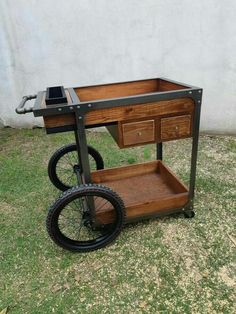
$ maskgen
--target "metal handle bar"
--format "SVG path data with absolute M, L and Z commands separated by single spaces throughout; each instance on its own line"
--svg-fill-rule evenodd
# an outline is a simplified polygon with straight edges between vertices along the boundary
M 37 95 L 29 95 L 27 96 L 23 96 L 23 97 L 19 105 L 15 110 L 15 112 L 19 114 L 23 114 L 28 113 L 33 111 L 33 107 L 27 108 L 29 109 L 24 108 L 25 105 L 28 100 L 36 99 Z

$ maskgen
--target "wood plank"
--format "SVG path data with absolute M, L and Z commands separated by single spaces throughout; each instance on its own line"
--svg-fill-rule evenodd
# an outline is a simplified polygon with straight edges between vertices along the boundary
M 64 114 L 62 115 L 44 116 L 43 118 L 44 120 L 45 128 L 51 128 L 58 127 L 62 126 L 75 125 L 75 115 L 73 114 Z
M 118 167 L 107 169 L 98 170 L 94 172 L 91 173 L 92 182 L 95 183 L 100 183 L 104 182 L 117 180 L 121 180 L 128 177 L 139 176 L 145 174 L 153 173 L 154 172 L 158 170 L 160 161 L 155 160 L 150 162 L 136 164 L 131 166 L 130 165 L 126 166 Z
M 130 219 L 139 217 L 143 217 L 162 212 L 167 212 L 179 208 L 183 207 L 187 202 L 188 200 L 188 194 L 186 191 L 185 193 L 181 193 L 177 195 L 170 195 L 167 197 L 161 197 L 157 200 L 134 206 L 131 206 L 127 208 L 127 219 Z
M 152 79 L 148 80 L 145 80 L 129 82 L 117 83 L 100 85 L 84 87 L 78 87 L 74 89 L 81 101 L 91 101 L 100 99 L 104 99 L 117 98 L 136 95 L 152 93 L 160 91 L 165 91 L 178 90 L 187 88 L 186 86 L 161 79 Z
M 119 98 L 122 97 L 131 96 L 150 93 L 157 92 L 159 89 L 159 79 L 153 79 L 149 80 L 145 80 L 130 82 L 119 83 L 100 85 L 96 86 L 80 87 L 74 89 L 76 93 L 80 99 L 80 101 L 91 101 L 101 99 Z
M 150 117 L 161 115 L 173 114 L 178 113 L 189 111 L 193 112 L 194 106 L 194 101 L 190 98 L 182 98 L 178 99 L 164 101 L 154 102 L 142 104 L 123 106 L 125 107 L 117 107 L 105 109 L 92 110 L 86 114 L 85 119 L 85 124 L 88 125 L 120 121 L 125 121 L 129 120 Z
M 171 82 L 161 79 L 159 81 L 159 91 L 166 91 L 177 90 L 186 89 L 189 87 L 186 87 L 186 86 Z
M 139 205 L 129 206 L 126 207 L 126 223 L 133 219 L 138 218 L 143 218 L 160 213 L 167 213 L 172 211 L 176 209 L 182 208 L 188 201 L 188 193 L 187 192 L 176 195 L 160 198 L 158 200 L 144 203 Z M 112 209 L 108 209 L 105 211 L 101 211 L 96 214 L 96 218 L 97 222 L 101 224 L 106 224 L 114 222 L 115 213 Z
M 172 188 L 175 193 L 183 193 L 188 191 L 188 189 L 178 178 L 171 170 L 169 167 L 162 163 L 160 163 L 159 166 L 159 170 L 164 182 L 165 182 Z
M 178 99 L 148 103 L 144 104 L 130 105 L 122 107 L 117 107 L 105 109 L 92 110 L 87 113 L 85 117 L 85 125 L 91 125 L 131 120 L 156 116 L 172 114 L 177 114 L 185 112 L 192 112 L 194 108 L 194 101 L 190 98 L 181 98 Z M 74 112 L 70 114 L 50 116 L 44 116 L 45 128 L 51 128 L 66 125 L 75 125 L 75 117 Z

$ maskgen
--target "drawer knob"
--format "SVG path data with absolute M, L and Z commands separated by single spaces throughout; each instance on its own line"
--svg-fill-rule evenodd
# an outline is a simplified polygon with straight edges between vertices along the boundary
M 141 136 L 142 134 L 142 132 L 138 132 L 138 136 Z
M 177 126 L 174 128 L 177 130 L 180 128 Z

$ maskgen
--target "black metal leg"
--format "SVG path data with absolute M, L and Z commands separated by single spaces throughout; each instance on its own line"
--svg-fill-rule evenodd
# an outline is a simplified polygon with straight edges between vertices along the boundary
M 78 164 L 81 165 L 81 159 L 80 150 L 80 146 L 78 138 L 77 130 L 74 131 L 76 143 L 77 148 L 78 160 Z M 77 178 L 77 183 L 78 185 L 83 184 L 82 173 L 82 171 L 81 166 L 80 166 L 75 169 Z
M 157 143 L 156 146 L 156 159 L 158 160 L 162 160 L 163 158 L 163 152 L 162 147 L 163 149 L 162 143 L 161 141 L 161 143 Z
M 89 163 L 89 159 L 87 143 L 85 130 L 84 121 L 84 117 L 78 114 L 78 112 L 75 112 L 77 129 L 75 132 L 75 135 L 78 153 L 79 155 L 79 159 L 81 171 L 83 177 L 84 183 L 89 184 L 87 183 L 91 183 L 90 167 Z
M 198 149 L 199 129 L 200 121 L 201 101 L 201 94 L 196 95 L 198 96 L 195 100 L 194 120 L 193 125 L 193 135 L 192 144 L 191 165 L 190 177 L 189 190 L 189 202 L 185 208 L 185 210 L 193 210 L 193 203 L 195 186 L 196 176 L 197 157 Z
M 87 184 L 91 183 L 91 178 L 89 161 L 89 157 L 87 144 L 85 128 L 84 122 L 84 118 L 81 114 L 80 116 L 77 111 L 75 111 L 76 121 L 77 130 L 75 131 L 75 135 L 80 165 L 83 183 Z M 84 201 L 84 205 L 86 209 L 90 212 L 92 219 L 95 217 L 95 206 L 93 197 L 88 196 Z M 78 180 L 78 184 L 82 184 L 80 183 L 79 183 L 81 175 L 80 174 L 78 178 L 78 174 L 77 173 Z

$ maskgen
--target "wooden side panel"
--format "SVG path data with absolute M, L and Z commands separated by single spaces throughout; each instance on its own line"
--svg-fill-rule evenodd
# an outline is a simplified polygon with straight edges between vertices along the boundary
M 167 91 L 176 90 L 187 89 L 187 87 L 179 84 L 175 83 L 160 79 L 159 82 L 159 91 Z
M 139 217 L 143 217 L 163 212 L 167 212 L 179 208 L 183 207 L 186 204 L 188 200 L 188 194 L 186 191 L 185 193 L 181 193 L 177 195 L 169 195 L 168 197 L 157 199 L 157 200 L 134 206 L 131 206 L 127 208 L 127 219 L 130 219 Z
M 101 99 L 119 98 L 122 97 L 138 95 L 142 94 L 146 94 L 161 91 L 167 91 L 178 90 L 187 88 L 187 87 L 179 84 L 160 79 L 152 79 L 148 80 L 144 80 L 131 82 L 118 83 L 101 85 L 84 87 L 79 87 L 75 88 L 75 92 L 81 101 L 91 101 Z
M 73 114 L 64 114 L 66 115 L 61 115 L 45 116 L 43 117 L 45 126 L 45 128 L 51 128 L 58 127 L 62 126 L 75 125 L 75 115 Z
M 100 183 L 104 182 L 117 180 L 121 180 L 128 177 L 138 176 L 158 171 L 159 167 L 159 161 L 155 160 L 155 161 L 148 162 L 140 164 L 136 164 L 131 166 L 127 166 L 117 167 L 109 169 L 104 169 L 96 171 L 91 173 L 92 181 L 94 183 Z
M 127 123 L 123 123 L 121 127 L 122 129 L 123 141 L 123 145 L 125 146 L 129 146 L 138 144 L 154 142 L 155 140 L 155 120 L 147 120 L 143 121 L 133 122 Z
M 103 109 L 92 110 L 87 113 L 85 117 L 85 124 L 88 125 L 100 124 L 121 121 L 126 121 L 130 120 L 139 119 L 162 115 L 173 114 L 178 114 L 184 112 L 192 112 L 194 108 L 194 101 L 190 98 L 183 98 L 166 101 L 162 101 L 143 104 L 131 105 L 126 106 L 122 107 L 118 107 Z M 67 125 L 75 125 L 75 116 L 72 112 L 71 114 L 50 116 L 44 117 L 45 127 L 50 128 Z
M 163 180 L 165 182 L 172 188 L 175 193 L 184 193 L 188 191 L 188 189 L 177 177 L 170 169 L 170 168 L 165 165 L 162 163 L 160 163 L 159 166 L 159 170 Z
M 169 196 L 165 198 L 161 198 L 155 201 L 147 202 L 142 204 L 131 206 L 126 206 L 126 222 L 129 222 L 129 220 L 146 217 L 160 213 L 167 213 L 172 211 L 176 209 L 182 208 L 188 201 L 188 193 L 186 192 L 173 196 Z M 106 224 L 114 222 L 114 212 L 110 209 L 105 211 L 101 211 L 96 214 L 96 218 L 97 222 L 101 224 Z
M 90 125 L 102 123 L 106 123 L 118 121 L 122 121 L 156 116 L 161 115 L 172 114 L 184 112 L 189 111 L 193 111 L 194 107 L 194 101 L 190 98 L 180 98 L 182 99 L 177 99 L 166 101 L 162 101 L 142 104 L 125 106 L 123 107 L 117 107 L 106 109 L 93 110 L 87 113 L 85 117 L 85 121 L 86 125 Z
M 159 89 L 159 79 L 150 79 L 152 80 L 147 80 L 131 82 L 121 83 L 109 84 L 96 86 L 82 87 L 75 88 L 75 91 L 79 98 L 81 102 L 84 101 L 91 101 L 101 99 L 119 98 L 122 97 L 131 96 L 149 93 L 157 92 Z

